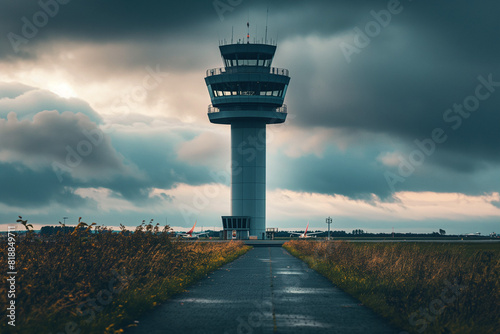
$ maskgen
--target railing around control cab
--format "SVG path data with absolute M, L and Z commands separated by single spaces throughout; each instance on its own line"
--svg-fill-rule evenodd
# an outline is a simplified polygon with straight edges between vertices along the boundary
M 276 108 L 276 112 L 283 113 L 287 114 L 287 106 L 288 105 L 284 104 L 280 107 Z M 212 106 L 214 105 L 209 105 L 208 108 L 208 113 L 215 113 L 220 112 L 220 109 L 216 107 Z
M 287 113 L 287 105 L 285 104 L 283 104 L 282 107 L 277 108 L 276 111 L 277 112 L 283 113 Z
M 209 77 L 211 76 L 224 74 L 228 72 L 225 67 L 219 67 L 221 68 L 216 68 L 207 70 L 206 72 L 206 76 Z M 289 76 L 289 71 L 290 70 L 281 68 L 269 67 L 269 73 L 278 75 Z M 238 71 L 238 67 L 231 67 L 230 70 L 231 73 L 237 73 Z M 262 69 L 263 67 L 254 66 L 257 67 L 255 68 Z M 244 66 L 240 67 L 244 69 Z M 246 67 L 250 68 L 250 65 Z
M 216 113 L 220 111 L 220 109 L 216 107 L 214 107 L 211 105 L 208 106 L 208 111 L 209 115 L 211 113 Z

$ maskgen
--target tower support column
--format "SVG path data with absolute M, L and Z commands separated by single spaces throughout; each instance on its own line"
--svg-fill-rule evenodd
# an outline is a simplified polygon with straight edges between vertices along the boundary
M 250 236 L 255 236 L 259 239 L 265 239 L 266 235 L 265 231 L 266 225 L 265 219 L 266 215 L 266 123 L 262 121 L 246 121 L 235 121 L 231 123 L 231 147 L 232 169 L 231 189 L 232 213 L 233 216 L 247 216 L 251 217 L 250 228 Z

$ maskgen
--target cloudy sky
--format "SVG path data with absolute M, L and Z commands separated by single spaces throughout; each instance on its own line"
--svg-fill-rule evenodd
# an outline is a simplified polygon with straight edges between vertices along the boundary
M 308 220 L 312 228 L 326 228 L 325 217 L 334 217 L 334 229 L 379 231 L 430 232 L 443 228 L 449 233 L 500 231 L 500 47 L 498 41 L 500 4 L 495 1 L 429 1 L 419 0 L 389 1 L 201 0 L 193 1 L 63 0 L 20 1 L 4 0 L 0 5 L 0 223 L 4 231 L 20 214 L 36 226 L 55 224 L 65 216 L 73 224 L 81 215 L 84 221 L 113 226 L 133 226 L 150 219 L 183 229 L 191 226 L 196 219 L 203 228 L 221 227 L 220 216 L 230 214 L 229 161 L 230 130 L 227 126 L 210 124 L 206 113 L 210 100 L 204 81 L 206 69 L 222 66 L 218 48 L 219 40 L 230 40 L 233 26 L 235 39 L 244 38 L 249 17 L 251 40 L 264 38 L 267 7 L 269 11 L 268 37 L 279 42 L 273 66 L 290 69 L 291 82 L 286 99 L 289 114 L 286 124 L 268 127 L 267 227 L 303 228 Z

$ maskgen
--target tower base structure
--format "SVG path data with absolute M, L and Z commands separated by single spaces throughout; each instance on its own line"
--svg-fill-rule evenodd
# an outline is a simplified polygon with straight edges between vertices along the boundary
M 222 216 L 223 230 L 221 238 L 225 240 L 246 240 L 251 238 L 249 232 L 251 221 L 251 217 L 247 216 Z

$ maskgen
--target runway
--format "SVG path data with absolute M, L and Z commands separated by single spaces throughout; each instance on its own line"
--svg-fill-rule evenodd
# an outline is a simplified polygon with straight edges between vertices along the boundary
M 339 240 L 334 239 L 333 241 L 353 242 L 358 243 L 368 242 L 371 243 L 399 243 L 397 242 L 406 243 L 468 243 L 500 243 L 500 239 L 496 239 L 478 240 L 474 239 L 466 240 L 455 240 L 439 239 L 435 240 L 431 239 L 419 239 L 415 240 L 409 239 L 410 240 L 398 239 L 361 239 Z M 247 245 L 255 247 L 280 247 L 289 240 L 244 240 L 243 242 Z M 318 240 L 313 238 L 311 239 L 307 239 L 307 241 L 325 241 L 320 239 Z

